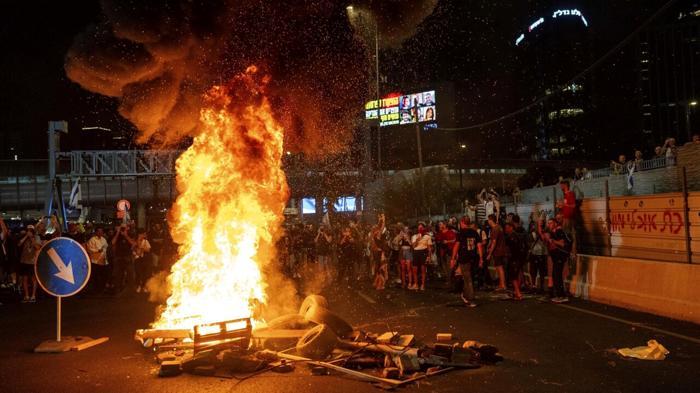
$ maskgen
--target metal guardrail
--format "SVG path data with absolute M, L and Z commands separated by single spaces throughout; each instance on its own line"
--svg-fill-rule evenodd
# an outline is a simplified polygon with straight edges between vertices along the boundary
M 70 159 L 70 176 L 133 176 L 156 175 L 164 176 L 175 174 L 175 161 L 183 151 L 176 150 L 130 150 L 108 151 L 75 151 L 58 153 L 59 159 Z
M 675 160 L 669 160 L 665 157 L 660 157 L 646 160 L 642 160 L 639 162 L 635 162 L 634 171 L 636 172 L 661 168 L 675 165 Z M 609 167 L 589 171 L 587 176 L 583 180 L 593 179 L 619 175 L 627 175 L 629 171 L 629 167 L 626 165 L 621 165 L 615 169 L 612 165 Z

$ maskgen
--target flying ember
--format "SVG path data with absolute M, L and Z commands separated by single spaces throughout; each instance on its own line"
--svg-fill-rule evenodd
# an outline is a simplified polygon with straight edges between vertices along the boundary
M 152 327 L 164 329 L 188 329 L 199 324 L 253 316 L 256 306 L 267 302 L 264 267 L 275 258 L 274 242 L 283 217 L 282 212 L 288 196 L 286 177 L 281 167 L 283 151 L 283 128 L 274 120 L 265 91 L 269 78 L 260 74 L 256 67 L 252 66 L 228 84 L 211 88 L 205 97 L 205 106 L 200 115 L 201 127 L 190 148 L 180 156 L 176 164 L 178 195 L 171 214 L 173 240 L 179 244 L 179 260 L 175 263 L 167 280 L 170 295 Z

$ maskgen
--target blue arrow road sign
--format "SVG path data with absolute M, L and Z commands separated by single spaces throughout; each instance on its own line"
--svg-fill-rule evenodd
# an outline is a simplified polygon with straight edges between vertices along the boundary
M 37 256 L 35 267 L 35 273 L 41 287 L 50 294 L 59 297 L 66 297 L 74 295 L 86 285 L 90 276 L 90 261 L 87 252 L 79 243 L 72 239 L 63 237 L 59 237 L 51 240 L 44 244 Z

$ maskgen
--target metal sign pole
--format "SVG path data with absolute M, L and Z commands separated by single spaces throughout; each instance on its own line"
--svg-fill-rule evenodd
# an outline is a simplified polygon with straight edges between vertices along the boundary
M 90 259 L 85 249 L 75 240 L 65 237 L 58 237 L 45 243 L 37 254 L 34 269 L 38 284 L 48 293 L 56 297 L 56 340 L 45 340 L 35 348 L 33 352 L 54 353 L 64 352 L 72 350 L 81 350 L 108 341 L 107 336 L 95 340 L 85 336 L 70 336 L 62 337 L 62 297 L 71 296 L 81 291 L 88 282 L 91 271 Z
M 56 341 L 61 343 L 61 297 L 57 297 L 57 337 Z
M 416 142 L 417 146 L 419 171 L 420 187 L 420 208 L 422 209 L 426 203 L 425 198 L 424 186 L 423 165 L 422 146 L 421 137 L 421 133 L 419 123 L 416 122 L 415 126 L 416 136 Z

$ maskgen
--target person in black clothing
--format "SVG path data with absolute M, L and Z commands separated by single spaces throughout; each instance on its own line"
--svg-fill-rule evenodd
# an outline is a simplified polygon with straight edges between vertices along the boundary
M 351 227 L 345 227 L 342 232 L 342 234 L 338 244 L 339 256 L 339 264 L 338 268 L 339 272 L 338 277 L 338 281 L 344 281 L 348 283 L 353 279 L 354 275 L 355 251 L 356 247 L 355 240 L 352 235 Z
M 471 273 L 473 265 L 483 266 L 483 259 L 482 240 L 480 235 L 471 225 L 469 217 L 463 217 L 459 225 L 459 230 L 456 241 L 453 246 L 452 254 L 449 267 L 454 268 L 457 262 L 463 276 L 464 283 L 461 298 L 464 303 L 469 307 L 475 307 L 473 283 Z
M 520 220 L 518 216 L 514 215 L 511 222 L 505 224 L 506 242 L 509 252 L 508 275 L 513 286 L 513 300 L 522 300 L 523 298 L 520 289 L 520 277 L 528 252 L 528 245 L 527 234 L 523 228 L 519 226 Z
M 114 251 L 113 270 L 113 287 L 116 293 L 135 290 L 135 268 L 132 256 L 132 248 L 135 242 L 129 234 L 127 226 L 124 224 L 116 228 L 114 237 L 111 240 L 111 245 Z
M 530 226 L 530 262 L 530 271 L 531 283 L 537 294 L 544 294 L 545 292 L 547 273 L 547 247 L 541 235 L 543 231 L 541 227 L 543 225 L 541 221 L 535 218 L 534 213 L 531 217 Z
M 165 230 L 160 222 L 155 222 L 151 227 L 149 231 L 148 236 L 151 246 L 151 256 L 152 264 L 156 271 L 161 269 L 161 257 L 163 248 L 165 241 L 166 235 Z
M 545 233 L 543 237 L 548 247 L 549 253 L 552 259 L 553 265 L 552 277 L 553 281 L 553 296 L 551 301 L 555 303 L 562 303 L 568 301 L 564 287 L 564 281 L 563 274 L 564 266 L 569 257 L 571 242 L 568 237 L 559 224 L 555 219 L 550 219 L 548 222 L 549 233 Z

